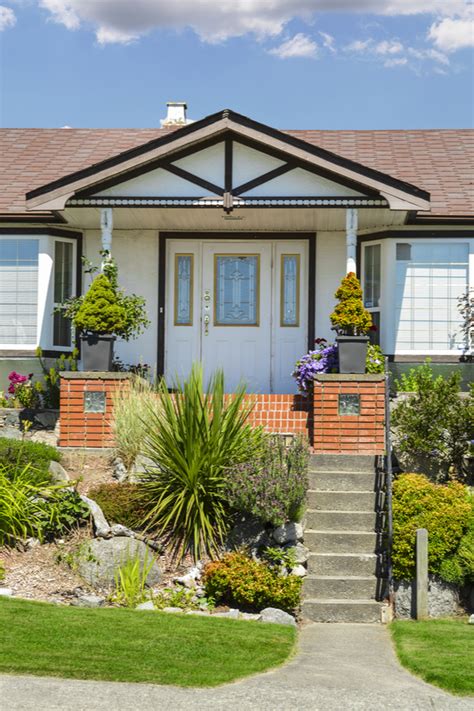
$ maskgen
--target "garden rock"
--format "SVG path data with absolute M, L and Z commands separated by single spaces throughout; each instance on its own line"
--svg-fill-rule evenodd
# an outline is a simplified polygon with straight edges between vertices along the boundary
M 234 619 L 239 619 L 239 610 L 237 609 L 232 609 L 232 607 L 229 611 L 223 612 L 219 612 L 213 613 L 213 617 L 227 618 Z
M 271 544 L 271 540 L 267 532 L 265 527 L 259 519 L 251 517 L 252 518 L 242 518 L 234 527 L 227 536 L 226 547 L 229 550 L 234 550 L 244 548 L 250 549 L 250 551 L 255 552 L 260 548 L 267 547 Z
M 141 478 L 141 477 L 150 467 L 155 468 L 154 462 L 149 458 L 143 455 L 139 455 L 136 459 L 135 463 L 133 464 L 129 473 L 128 478 L 131 483 L 137 483 Z
M 110 588 L 115 586 L 115 577 L 120 567 L 124 565 L 126 561 L 137 556 L 140 560 L 141 570 L 146 560 L 148 564 L 153 560 L 152 551 L 141 541 L 133 538 L 121 537 L 107 539 L 101 538 L 92 539 L 81 548 L 81 552 L 77 557 L 77 566 L 79 575 L 92 586 L 100 588 Z M 158 584 L 161 579 L 161 571 L 155 561 L 147 577 L 147 585 L 152 586 Z
M 191 610 L 185 613 L 188 615 L 204 616 L 208 616 L 211 614 L 207 611 L 199 610 Z
M 66 471 L 59 462 L 51 461 L 48 470 L 51 477 L 52 482 L 56 484 L 62 484 L 70 481 L 70 477 Z
M 111 526 L 111 535 L 118 537 L 122 536 L 123 537 L 134 537 L 134 533 L 132 530 L 121 524 L 115 524 Z
M 151 600 L 143 602 L 136 606 L 135 610 L 155 610 L 155 606 Z
M 99 505 L 94 501 L 81 494 L 80 498 L 89 508 L 93 521 L 95 534 L 99 537 L 107 537 L 111 535 L 111 528 L 106 519 Z
M 183 609 L 178 607 L 174 607 L 170 606 L 171 607 L 165 607 L 161 610 L 164 612 L 169 613 L 183 613 Z
M 77 598 L 71 601 L 72 606 L 92 608 L 104 607 L 105 603 L 105 598 L 92 594 L 80 594 Z
M 11 588 L 1 587 L 0 588 L 0 596 L 9 597 L 13 596 L 13 591 Z
M 272 535 L 274 539 L 277 543 L 281 545 L 292 542 L 296 543 L 298 541 L 303 539 L 303 526 L 298 523 L 290 522 L 292 523 L 286 523 L 279 527 L 274 530 Z
M 196 587 L 198 581 L 201 577 L 201 568 L 195 566 L 188 571 L 188 573 L 183 576 L 173 578 L 173 582 L 174 582 L 184 586 L 187 588 L 191 588 Z
M 428 588 L 428 611 L 429 617 L 436 618 L 449 616 L 457 613 L 459 608 L 459 592 L 456 586 L 430 576 Z M 416 600 L 416 595 L 414 591 L 414 583 L 405 581 L 395 581 L 394 585 L 395 593 L 395 613 L 397 618 L 402 619 L 414 618 L 416 614 L 415 604 Z
M 293 575 L 299 577 L 304 577 L 307 575 L 307 571 L 305 567 L 302 565 L 296 565 L 295 567 L 291 569 L 291 575 Z
M 286 625 L 292 626 L 296 627 L 296 622 L 295 618 L 291 615 L 279 609 L 270 607 L 261 611 L 261 622 L 265 622 Z
M 309 554 L 309 549 L 304 546 L 303 544 L 298 542 L 295 546 L 291 544 L 284 546 L 284 550 L 289 553 L 293 553 L 296 564 L 302 565 L 308 562 Z
M 29 550 L 36 548 L 41 545 L 41 541 L 37 538 L 31 537 L 32 538 L 28 538 L 25 542 L 25 547 L 28 551 Z
M 474 626 L 474 614 L 471 614 L 469 618 L 469 624 L 473 624 Z
M 5 426 L 0 429 L 0 437 L 5 438 L 17 440 L 21 440 L 23 437 L 22 433 L 14 427 L 10 426 Z
M 120 484 L 126 481 L 128 477 L 128 473 L 123 460 L 118 456 L 113 462 L 113 471 L 112 475 Z
M 240 615 L 240 619 L 248 621 L 261 621 L 262 617 L 260 614 L 256 613 L 249 613 L 241 612 Z

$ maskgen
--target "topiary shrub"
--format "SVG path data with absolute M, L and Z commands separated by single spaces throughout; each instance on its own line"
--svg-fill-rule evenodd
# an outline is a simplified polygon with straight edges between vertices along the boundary
M 126 321 L 126 314 L 123 305 L 119 303 L 116 292 L 108 278 L 103 274 L 96 276 L 82 302 L 74 318 L 74 326 L 82 332 L 93 332 L 99 334 L 114 334 L 121 331 L 125 327 Z
M 349 272 L 342 280 L 341 284 L 334 295 L 339 301 L 330 317 L 333 328 L 341 335 L 345 335 L 354 336 L 367 334 L 373 325 L 371 314 L 365 309 L 362 299 L 362 290 L 359 280 L 354 272 Z
M 465 487 L 459 483 L 453 482 L 446 485 L 432 483 L 422 474 L 402 474 L 393 483 L 393 542 L 392 557 L 394 578 L 411 581 L 415 574 L 415 537 L 417 528 L 427 528 L 429 540 L 429 554 L 428 567 L 431 574 L 439 575 L 444 561 L 455 554 L 464 535 L 467 531 L 472 513 L 472 506 Z
M 147 514 L 147 504 L 142 492 L 136 484 L 128 483 L 104 483 L 90 490 L 88 496 L 95 501 L 101 508 L 108 522 L 113 523 L 121 524 L 131 529 L 136 530 L 143 528 L 145 519 Z
M 302 581 L 299 577 L 292 575 L 281 577 L 265 563 L 253 560 L 242 553 L 232 553 L 226 555 L 222 560 L 210 563 L 205 568 L 203 578 L 207 597 L 212 598 L 218 603 L 225 603 L 236 606 L 240 609 L 258 611 L 268 607 L 273 607 L 292 612 L 299 604 Z
M 267 435 L 264 440 L 264 445 L 260 454 L 256 454 L 252 459 L 231 469 L 227 478 L 227 496 L 230 506 L 236 511 L 256 516 L 264 523 L 270 523 L 276 527 L 288 521 L 296 521 L 300 520 L 308 486 L 308 473 L 309 448 L 306 440 L 297 436 L 287 448 L 280 437 Z

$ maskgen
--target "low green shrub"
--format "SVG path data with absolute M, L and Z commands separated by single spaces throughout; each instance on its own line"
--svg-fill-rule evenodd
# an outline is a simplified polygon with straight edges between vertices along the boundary
M 227 497 L 230 505 L 234 510 L 254 515 L 263 522 L 277 526 L 289 521 L 298 521 L 301 517 L 308 486 L 308 471 L 309 448 L 306 440 L 302 437 L 297 437 L 286 447 L 281 437 L 268 435 L 264 438 L 262 450 L 250 460 L 232 468 L 227 477 Z
M 135 530 L 143 528 L 148 509 L 146 500 L 143 494 L 143 490 L 135 484 L 129 483 L 103 483 L 90 490 L 88 495 L 92 499 L 100 506 L 108 522 L 121 524 Z
M 140 556 L 136 555 L 134 556 L 128 556 L 119 567 L 115 575 L 115 592 L 113 596 L 113 600 L 122 606 L 133 608 L 145 601 L 149 597 L 146 590 L 147 584 L 147 578 L 153 566 L 154 562 L 152 556 L 149 560 L 146 556 L 143 565 Z
M 29 466 L 29 474 L 30 480 L 37 473 L 39 482 L 50 481 L 49 471 L 49 465 L 51 461 L 60 461 L 61 456 L 57 449 L 48 445 L 42 443 L 25 440 L 16 440 L 0 437 L 0 466 L 3 466 L 7 472 L 11 473 L 15 471 L 21 472 L 26 466 Z
M 462 538 L 456 551 L 453 556 L 444 560 L 440 567 L 440 577 L 446 581 L 457 585 L 462 586 L 474 583 L 474 505 L 473 511 L 470 517 L 469 526 L 467 531 Z
M 461 483 L 452 482 L 446 485 L 432 483 L 425 476 L 418 474 L 402 474 L 393 483 L 393 544 L 392 557 L 394 578 L 412 580 L 415 574 L 415 537 L 417 528 L 427 528 L 429 539 L 429 573 L 440 575 L 444 561 L 454 555 L 468 529 L 473 509 L 465 487 Z
M 224 556 L 221 560 L 209 563 L 205 568 L 203 577 L 206 595 L 211 598 L 217 603 L 225 603 L 249 610 L 259 611 L 267 607 L 274 607 L 291 612 L 299 605 L 302 580 L 298 576 L 290 575 L 283 577 L 279 576 L 277 571 L 266 564 L 252 559 L 241 553 L 231 553 Z
M 66 490 L 65 485 L 52 485 L 49 476 L 34 470 L 28 465 L 21 469 L 0 464 L 0 545 L 12 545 L 19 539 L 34 537 L 42 540 L 64 534 L 80 521 L 89 517 L 89 510 L 75 491 Z
M 447 379 L 441 376 L 435 378 L 429 362 L 412 370 L 396 382 L 402 389 L 409 388 L 415 392 L 413 396 L 398 403 L 392 414 L 392 422 L 395 432 L 396 449 L 403 456 L 408 457 L 409 461 L 418 462 L 423 471 L 434 471 L 439 480 L 455 477 L 461 479 L 468 475 L 468 466 L 467 459 L 474 436 L 474 395 L 472 390 L 466 397 L 460 397 L 461 372 L 455 369 Z

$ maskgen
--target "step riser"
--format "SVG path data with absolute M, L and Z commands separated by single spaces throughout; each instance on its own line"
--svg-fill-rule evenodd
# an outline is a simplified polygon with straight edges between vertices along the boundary
M 328 555 L 310 554 L 308 561 L 308 573 L 313 574 L 329 576 L 334 575 L 341 575 L 368 576 L 377 574 L 379 570 L 379 565 L 377 557 L 372 555 L 360 556 Z
M 322 491 L 308 490 L 307 503 L 309 509 L 336 511 L 336 510 L 347 511 L 374 511 L 378 502 L 376 493 L 368 492 L 350 492 L 328 491 Z
M 345 472 L 309 472 L 309 488 L 321 491 L 349 491 L 370 492 L 375 490 L 376 486 L 376 478 L 374 473 L 367 473 L 363 472 L 359 473 Z
M 304 579 L 303 590 L 303 594 L 304 598 L 343 599 L 347 599 L 351 600 L 356 599 L 376 599 L 379 590 L 376 577 L 366 580 L 360 580 L 350 577 L 342 579 L 333 578 L 325 579 L 308 577 Z
M 306 527 L 310 529 L 334 530 L 339 531 L 345 530 L 352 531 L 364 531 L 368 532 L 376 530 L 377 517 L 376 513 L 341 512 L 333 511 L 308 511 L 306 513 Z
M 311 552 L 320 553 L 375 553 L 377 548 L 377 535 L 373 533 L 336 533 L 307 530 L 305 533 L 304 542 Z
M 375 602 L 367 604 L 347 603 L 339 603 L 321 602 L 305 601 L 302 605 L 302 615 L 306 619 L 318 622 L 377 623 L 381 622 L 381 607 L 379 603 Z
M 376 457 L 371 455 L 312 455 L 310 459 L 310 468 L 317 470 L 342 471 L 366 471 L 373 472 L 376 465 Z

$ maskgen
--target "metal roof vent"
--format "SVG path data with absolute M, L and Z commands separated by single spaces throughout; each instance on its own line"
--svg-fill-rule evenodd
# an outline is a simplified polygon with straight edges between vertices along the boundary
M 186 125 L 194 121 L 186 118 L 187 102 L 167 102 L 167 115 L 165 119 L 161 119 L 160 122 L 162 127 L 177 127 Z

